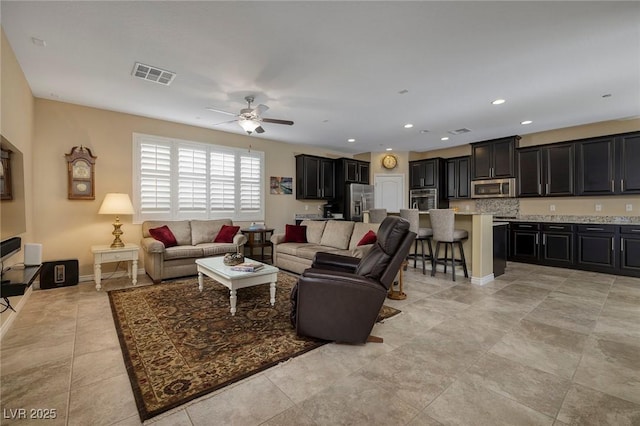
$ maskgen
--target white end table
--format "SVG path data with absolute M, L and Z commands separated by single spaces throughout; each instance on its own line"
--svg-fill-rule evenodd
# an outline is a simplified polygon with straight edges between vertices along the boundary
M 95 245 L 90 248 L 94 256 L 94 278 L 96 285 L 96 290 L 101 290 L 101 267 L 102 263 L 125 261 L 127 262 L 127 267 L 128 277 L 132 279 L 132 284 L 137 285 L 137 272 L 139 249 L 138 245 L 130 243 L 126 243 L 124 247 L 118 248 L 112 248 L 108 245 Z

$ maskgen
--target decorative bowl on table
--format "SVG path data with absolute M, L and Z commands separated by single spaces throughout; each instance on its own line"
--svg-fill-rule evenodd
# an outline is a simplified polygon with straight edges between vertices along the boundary
M 228 266 L 234 266 L 244 262 L 244 255 L 240 253 L 228 253 L 226 254 L 225 254 L 223 259 L 223 263 Z

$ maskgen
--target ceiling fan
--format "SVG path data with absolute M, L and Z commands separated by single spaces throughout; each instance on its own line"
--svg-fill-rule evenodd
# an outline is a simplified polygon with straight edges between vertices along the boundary
M 210 107 L 206 107 L 207 110 L 224 114 L 235 116 L 236 118 L 233 120 L 215 124 L 217 125 L 229 123 L 237 121 L 242 128 L 250 135 L 252 132 L 261 133 L 265 132 L 260 123 L 268 123 L 289 125 L 293 125 L 295 122 L 288 120 L 274 119 L 261 117 L 262 113 L 268 110 L 268 106 L 261 104 L 254 108 L 251 108 L 251 104 L 255 101 L 253 96 L 246 96 L 244 99 L 248 104 L 247 108 L 241 109 L 239 114 L 232 113 Z

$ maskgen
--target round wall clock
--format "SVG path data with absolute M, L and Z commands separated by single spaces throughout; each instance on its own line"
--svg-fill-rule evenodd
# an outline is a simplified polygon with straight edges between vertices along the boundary
M 387 169 L 394 169 L 397 165 L 397 159 L 394 155 L 390 154 L 387 154 L 383 157 L 382 162 L 382 166 Z

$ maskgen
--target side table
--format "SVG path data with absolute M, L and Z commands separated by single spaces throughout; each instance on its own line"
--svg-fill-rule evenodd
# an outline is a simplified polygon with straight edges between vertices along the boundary
M 274 228 L 254 229 L 247 228 L 239 230 L 247 237 L 247 243 L 246 245 L 249 249 L 249 257 L 258 260 L 254 256 L 254 248 L 260 248 L 261 252 L 259 260 L 263 262 L 268 259 L 272 261 L 272 250 L 271 254 L 265 256 L 263 248 L 268 247 L 273 250 L 272 244 L 270 239 L 274 231 Z
M 101 271 L 102 263 L 116 262 L 123 261 L 127 261 L 127 269 L 128 277 L 132 279 L 132 284 L 137 285 L 137 272 L 139 249 L 138 245 L 126 242 L 125 247 L 117 248 L 112 248 L 108 245 L 95 245 L 90 248 L 94 256 L 94 278 L 96 285 L 96 290 L 101 290 Z

